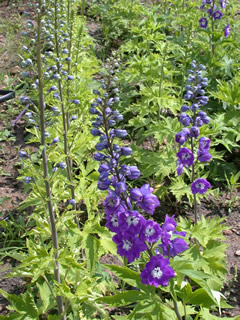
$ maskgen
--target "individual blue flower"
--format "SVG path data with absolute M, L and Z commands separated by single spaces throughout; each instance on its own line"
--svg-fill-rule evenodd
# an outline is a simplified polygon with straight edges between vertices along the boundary
M 72 205 L 75 205 L 76 204 L 76 200 L 75 199 L 71 199 L 66 202 Z
M 203 122 L 201 118 L 200 117 L 196 117 L 195 122 L 195 126 L 200 127 L 203 125 Z
M 77 105 L 80 104 L 80 100 L 76 99 L 74 99 L 70 101 L 72 102 L 72 103 Z
M 127 176 L 130 180 L 134 180 L 139 178 L 141 173 L 140 174 L 140 170 L 135 166 L 128 166 L 128 171 Z
M 25 177 L 24 177 L 22 181 L 27 184 L 31 182 L 32 178 L 27 176 Z
M 213 14 L 213 15 L 214 20 L 220 20 L 221 19 L 223 15 L 221 11 L 220 10 L 216 10 Z
M 152 194 L 153 190 L 154 189 L 150 187 L 149 184 L 144 184 L 140 189 L 141 192 L 143 196 L 141 200 L 137 202 L 138 206 L 146 212 L 150 214 L 153 214 L 156 207 L 157 207 L 161 204 L 160 203 L 158 199 L 155 195 Z
M 21 158 L 25 158 L 29 156 L 28 153 L 22 150 L 20 150 L 18 154 L 19 157 Z
M 179 152 L 177 154 L 177 158 L 178 156 L 179 163 L 184 165 L 189 166 L 193 165 L 194 161 L 194 156 L 192 152 L 192 151 L 187 148 L 180 148 Z
M 226 0 L 220 0 L 220 5 L 222 9 L 225 9 L 226 7 Z
M 119 181 L 121 182 L 116 182 L 118 183 L 114 184 L 115 191 L 117 195 L 119 195 L 123 193 L 127 190 L 127 185 L 123 182 Z
M 199 19 L 200 27 L 203 28 L 207 28 L 208 24 L 208 20 L 204 17 L 203 17 Z
M 198 110 L 199 106 L 197 103 L 195 103 L 191 105 L 191 110 L 192 112 L 196 112 Z
M 181 175 L 183 171 L 184 165 L 180 163 L 177 167 L 177 175 L 180 176 Z
M 73 115 L 70 119 L 70 121 L 73 121 L 77 119 L 77 115 Z
M 186 139 L 186 136 L 182 133 L 184 132 L 178 132 L 175 136 L 175 141 L 181 145 L 183 145 L 185 143 Z
M 200 132 L 198 127 L 197 126 L 193 126 L 192 128 L 191 126 L 190 132 L 190 136 L 194 138 L 197 138 L 199 136 Z
M 130 193 L 130 197 L 132 201 L 136 201 L 137 202 L 142 201 L 143 197 L 143 195 L 140 189 L 136 188 L 132 188 L 134 189 L 131 189 Z
M 205 137 L 201 137 L 199 140 L 199 149 L 203 151 L 208 151 L 210 147 L 210 144 L 211 140 L 209 138 Z
M 49 145 L 52 145 L 59 142 L 60 141 L 59 137 L 55 137 L 52 141 L 53 142 Z
M 197 160 L 201 162 L 208 162 L 212 159 L 212 155 L 206 150 L 198 150 L 197 153 Z
M 129 210 L 120 215 L 119 221 L 120 223 L 120 230 L 126 232 L 128 232 L 134 234 L 139 234 L 139 233 L 144 226 L 145 226 L 146 222 L 145 218 L 137 211 L 131 210 Z
M 186 100 L 191 100 L 189 99 L 193 98 L 194 95 L 192 91 L 190 90 L 189 89 L 185 95 L 184 96 L 185 101 Z
M 98 129 L 94 128 L 92 129 L 91 129 L 90 133 L 94 136 L 99 136 L 103 133 Z
M 188 249 L 188 246 L 185 240 L 180 238 L 176 238 L 172 240 L 162 237 L 162 244 L 159 245 L 159 247 L 161 247 L 163 255 L 170 257 L 173 257 L 182 252 Z M 176 230 L 173 234 L 177 234 Z M 185 234 L 187 233 L 183 233 Z M 182 235 L 184 236 L 186 235 Z
M 104 191 L 104 190 L 108 190 L 108 189 L 111 184 L 111 180 L 107 180 L 109 179 L 102 181 L 98 181 L 97 187 L 99 188 L 97 189 Z
M 109 190 L 109 195 L 105 198 L 104 202 L 105 212 L 107 214 L 113 213 L 119 207 L 121 199 L 120 198 L 115 192 Z
M 114 132 L 115 136 L 121 138 L 128 136 L 127 135 L 127 131 L 123 129 L 124 130 L 119 129 L 115 129 Z
M 156 223 L 152 220 L 147 220 L 145 224 L 144 229 L 143 227 L 139 236 L 139 238 L 150 243 L 154 243 L 158 241 L 161 237 L 161 233 L 162 231 L 158 223 Z
M 204 117 L 201 119 L 204 124 L 208 124 L 210 122 L 210 118 L 207 116 L 205 117 Z
M 140 257 L 140 253 L 146 250 L 147 250 L 147 246 L 143 241 L 138 238 L 137 238 L 136 234 L 132 234 L 128 232 L 125 232 L 114 235 L 112 239 L 117 245 L 117 253 L 121 256 L 125 256 L 128 260 L 129 263 L 132 263 L 135 259 Z
M 108 146 L 108 144 L 104 142 L 99 142 L 99 143 L 95 145 L 95 149 L 99 151 L 101 151 L 107 148 Z
M 188 111 L 189 110 L 189 106 L 185 105 L 184 104 L 181 108 L 181 111 L 184 112 Z M 190 85 L 189 87 L 191 88 Z
M 192 121 L 192 119 L 188 114 L 184 113 L 183 112 L 180 116 L 180 121 L 185 127 L 189 126 L 189 125 Z
M 130 147 L 121 147 L 121 154 L 125 156 L 127 156 L 131 155 L 133 151 L 132 150 Z
M 57 87 L 55 86 L 53 86 L 49 88 L 48 92 L 55 91 L 57 91 Z
M 159 254 L 159 255 L 151 257 L 149 262 L 148 262 L 140 275 L 142 283 L 148 285 L 153 285 L 156 287 L 160 286 L 160 285 L 164 286 L 168 286 L 169 280 L 175 276 L 175 274 L 174 270 L 170 267 L 169 262 L 169 260 L 163 257 Z
M 199 194 L 205 194 L 210 187 L 211 187 L 211 185 L 206 179 L 200 178 L 198 179 L 196 179 L 191 185 L 191 190 L 193 194 L 201 193 Z
M 225 27 L 224 32 L 224 34 L 226 38 L 229 36 L 231 29 L 229 24 Z
M 94 155 L 94 159 L 98 161 L 101 161 L 105 159 L 106 157 L 104 154 L 100 153 L 95 153 Z

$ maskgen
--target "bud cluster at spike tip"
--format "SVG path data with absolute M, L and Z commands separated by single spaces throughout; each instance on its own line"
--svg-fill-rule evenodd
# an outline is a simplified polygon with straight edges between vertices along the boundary
M 208 26 L 208 18 L 212 19 L 213 20 L 212 23 L 214 23 L 218 20 L 222 20 L 221 19 L 223 16 L 223 14 L 221 10 L 224 10 L 225 9 L 227 4 L 226 1 L 227 0 L 221 0 L 218 2 L 210 0 L 202 0 L 202 5 L 201 3 L 200 9 L 203 11 L 205 11 L 207 17 L 202 16 L 199 20 L 200 27 L 206 29 Z M 227 38 L 229 36 L 231 29 L 229 23 L 224 29 L 224 36 Z M 219 6 L 219 8 L 216 7 Z
M 160 204 L 159 200 L 153 193 L 153 188 L 146 184 L 139 188 L 129 188 L 128 181 L 140 178 L 140 172 L 136 165 L 126 165 L 122 163 L 123 157 L 128 157 L 132 155 L 132 149 L 128 146 L 122 146 L 118 144 L 119 139 L 127 137 L 127 130 L 120 128 L 115 128 L 123 119 L 123 115 L 113 107 L 120 101 L 119 95 L 119 89 L 116 83 L 118 79 L 115 75 L 118 71 L 118 63 L 116 60 L 108 65 L 107 74 L 104 74 L 101 82 L 101 89 L 95 89 L 93 93 L 97 96 L 90 106 L 89 113 L 93 116 L 91 134 L 95 137 L 99 137 L 99 142 L 95 145 L 96 152 L 93 159 L 100 162 L 98 184 L 98 189 L 103 190 L 108 190 L 108 194 L 103 202 L 106 216 L 106 227 L 111 231 L 115 233 L 112 240 L 116 243 L 118 254 L 127 258 L 129 263 L 140 257 L 141 252 L 149 250 L 151 244 L 161 240 L 163 234 L 165 243 L 160 246 L 156 256 L 151 257 L 150 261 L 146 265 L 141 274 L 142 283 L 157 286 L 162 285 L 167 287 L 169 279 L 175 276 L 174 270 L 169 266 L 169 260 L 165 257 L 167 248 L 171 249 L 171 257 L 187 249 L 187 243 L 182 239 L 177 239 L 171 240 L 171 234 L 164 229 L 171 229 L 170 222 L 174 224 L 174 231 L 177 224 L 172 222 L 173 218 L 166 217 L 163 229 L 152 220 L 145 219 L 146 214 L 153 215 L 155 210 Z M 152 277 L 147 277 L 150 272 Z
M 204 88 L 208 85 L 208 79 L 202 75 L 203 71 L 205 70 L 205 66 L 200 64 L 199 67 L 196 63 L 196 61 L 192 61 L 190 70 L 188 70 L 188 79 L 186 80 L 187 84 L 185 87 L 186 93 L 184 97 L 189 103 L 191 105 L 184 104 L 181 108 L 182 113 L 180 115 L 179 120 L 184 127 L 182 130 L 175 135 L 175 141 L 179 144 L 180 148 L 177 154 L 178 159 L 177 162 L 177 176 L 181 175 L 184 167 L 192 167 L 196 158 L 200 162 L 209 162 L 213 156 L 209 153 L 210 143 L 210 139 L 206 137 L 201 137 L 198 141 L 198 148 L 196 156 L 193 151 L 182 145 L 186 144 L 190 139 L 190 144 L 193 145 L 200 135 L 199 127 L 209 123 L 210 120 L 206 113 L 199 109 L 208 103 L 208 98 L 205 94 Z M 211 186 L 209 182 L 205 179 L 201 179 L 202 181 L 196 185 L 194 180 L 191 189 L 194 194 L 199 193 L 204 194 Z M 186 127 L 191 126 L 190 129 Z

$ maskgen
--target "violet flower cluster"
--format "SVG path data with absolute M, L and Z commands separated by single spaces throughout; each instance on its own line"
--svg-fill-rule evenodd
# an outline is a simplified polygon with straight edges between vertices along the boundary
M 189 75 L 187 80 L 187 84 L 185 87 L 186 93 L 184 96 L 185 100 L 189 101 L 189 105 L 184 105 L 180 108 L 182 112 L 179 119 L 181 123 L 184 127 L 181 132 L 178 132 L 175 137 L 175 141 L 179 144 L 180 148 L 177 154 L 178 159 L 177 162 L 177 174 L 181 175 L 184 167 L 193 167 L 194 165 L 195 157 L 200 162 L 209 162 L 213 156 L 209 153 L 210 143 L 210 139 L 206 137 L 201 137 L 198 141 L 198 149 L 196 155 L 194 155 L 194 145 L 199 136 L 200 132 L 199 128 L 205 124 L 208 124 L 210 120 L 206 113 L 199 109 L 208 103 L 208 98 L 205 94 L 204 88 L 208 85 L 208 79 L 202 76 L 203 69 L 205 71 L 205 66 L 196 64 L 196 61 L 192 61 L 191 65 L 192 69 L 188 70 Z M 198 179 L 192 182 L 191 189 L 193 194 L 199 193 L 204 194 L 211 186 L 209 182 L 205 179 Z M 190 140 L 191 149 L 182 146 Z
M 209 18 L 213 20 L 212 24 L 213 23 L 216 21 L 221 19 L 223 15 L 222 10 L 226 8 L 226 0 L 220 0 L 218 6 L 220 6 L 220 8 L 217 7 L 216 2 L 215 2 L 212 0 L 202 0 L 202 5 L 201 3 L 200 9 L 205 11 Z M 205 29 L 208 25 L 208 19 L 204 16 L 199 19 L 200 27 Z M 226 38 L 229 36 L 231 29 L 229 23 L 224 29 L 224 34 Z
M 96 99 L 91 105 L 89 112 L 96 117 L 92 123 L 91 135 L 99 137 L 99 142 L 95 145 L 96 152 L 94 155 L 94 159 L 100 162 L 99 170 L 98 189 L 103 190 L 108 190 L 108 194 L 104 201 L 104 205 L 106 217 L 106 227 L 111 231 L 115 233 L 113 240 L 117 245 L 117 251 L 119 255 L 127 258 L 129 263 L 140 257 L 141 252 L 147 251 L 151 257 L 141 274 L 142 283 L 157 286 L 162 285 L 167 287 L 169 279 L 175 276 L 174 270 L 170 267 L 168 258 L 173 256 L 187 249 L 187 243 L 182 239 L 171 239 L 173 233 L 178 234 L 175 230 L 176 226 L 174 219 L 167 216 L 165 222 L 162 227 L 153 221 L 145 218 L 146 213 L 153 215 L 156 208 L 161 204 L 148 183 L 139 188 L 129 188 L 128 181 L 136 179 L 140 177 L 140 172 L 137 166 L 123 164 L 122 159 L 132 155 L 132 149 L 128 146 L 123 146 L 119 145 L 119 139 L 127 137 L 127 130 L 114 127 L 124 118 L 119 111 L 113 109 L 113 105 L 119 102 L 119 97 L 115 95 L 120 91 L 116 85 L 118 79 L 114 74 L 118 73 L 118 63 L 114 62 L 109 68 L 110 75 L 105 75 L 101 83 L 102 89 L 93 91 L 96 95 Z M 156 242 L 161 244 L 156 255 L 153 255 L 151 250 Z M 185 237 L 185 233 L 179 235 Z

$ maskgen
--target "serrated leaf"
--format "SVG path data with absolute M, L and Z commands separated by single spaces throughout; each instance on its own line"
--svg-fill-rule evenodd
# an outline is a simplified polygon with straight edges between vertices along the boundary
M 130 290 L 122 293 L 114 294 L 116 295 L 112 296 L 103 297 L 96 300 L 109 304 L 107 305 L 115 306 L 115 307 L 128 305 L 134 303 L 139 303 L 139 301 L 149 298 L 149 294 L 134 290 Z
M 142 284 L 141 285 L 141 280 L 140 275 L 136 272 L 126 267 L 122 267 L 115 265 L 104 264 L 104 267 L 111 271 L 119 278 L 130 285 L 136 288 L 142 289 L 145 292 L 151 293 L 154 292 L 154 288 L 151 286 L 146 286 Z

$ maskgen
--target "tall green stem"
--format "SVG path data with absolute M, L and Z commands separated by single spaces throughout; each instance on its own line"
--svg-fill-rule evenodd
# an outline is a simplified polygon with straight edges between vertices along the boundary
M 63 127 L 64 147 L 65 159 L 67 167 L 67 176 L 70 183 L 71 198 L 75 201 L 75 194 L 71 170 L 71 163 L 70 158 L 68 152 L 68 143 L 67 134 L 68 130 L 67 126 L 66 115 L 63 97 L 62 82 L 61 77 L 58 81 L 59 97 L 60 95 L 61 107 L 62 117 Z M 55 30 L 55 36 L 56 54 L 58 59 L 57 63 L 58 73 L 60 75 L 61 71 L 59 60 L 60 56 L 59 51 L 58 32 L 58 28 L 57 15 L 58 15 L 57 8 L 57 0 L 55 0 L 55 26 L 54 24 Z M 80 228 L 80 227 L 77 215 L 76 214 L 75 218 L 78 228 Z M 76 204 L 74 204 L 74 209 L 76 212 Z
M 189 49 L 190 45 L 189 47 L 190 42 L 192 26 L 192 23 L 191 23 L 188 30 L 187 40 L 184 56 L 183 66 L 182 79 L 181 87 L 180 100 L 180 105 L 182 105 L 183 95 L 184 86 L 185 80 L 185 76 L 187 65 L 187 61 Z
M 44 134 L 45 130 L 45 117 L 44 104 L 43 85 L 41 64 L 41 11 L 42 5 L 41 0 L 39 0 L 39 7 L 40 11 L 38 15 L 37 41 L 37 65 L 39 85 L 39 92 L 40 114 L 41 141 L 42 151 L 42 158 L 44 173 L 45 188 L 47 197 L 47 203 L 50 220 L 53 246 L 55 250 L 54 267 L 54 277 L 56 281 L 60 284 L 61 282 L 60 275 L 58 257 L 59 259 L 58 236 L 56 226 L 55 216 L 51 198 L 51 190 L 49 182 L 49 177 L 48 170 L 46 149 L 45 136 Z M 58 311 L 59 315 L 62 315 L 61 319 L 66 320 L 66 316 L 64 314 L 64 309 L 63 300 L 62 296 L 56 296 Z

